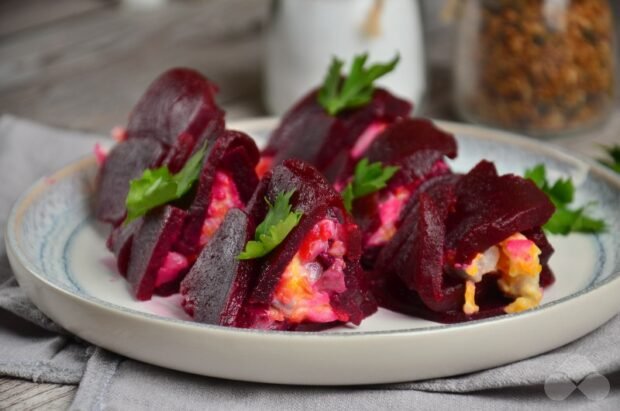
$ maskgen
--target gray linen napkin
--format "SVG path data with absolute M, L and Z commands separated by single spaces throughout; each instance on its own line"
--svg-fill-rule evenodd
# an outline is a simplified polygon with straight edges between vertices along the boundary
M 130 360 L 96 347 L 91 347 L 68 335 L 48 319 L 27 300 L 13 279 L 4 250 L 3 238 L 0 233 L 0 374 L 31 379 L 35 381 L 80 384 L 73 406 L 75 410 L 220 409 L 368 409 L 435 408 L 514 409 L 529 406 L 537 409 L 556 408 L 618 409 L 620 402 L 620 316 L 616 316 L 601 328 L 581 339 L 551 352 L 502 367 L 456 377 L 401 384 L 335 388 L 282 386 L 229 381 L 181 373 Z M 57 130 L 4 115 L 0 123 L 0 224 L 4 226 L 11 203 L 33 181 L 63 164 L 91 151 L 98 137 L 82 133 Z M 613 135 L 609 141 L 596 138 L 598 142 L 615 142 Z
M 76 384 L 81 380 L 90 351 L 88 347 L 67 334 L 37 309 L 27 298 L 14 279 L 6 256 L 4 242 L 4 229 L 10 208 L 19 194 L 40 177 L 89 152 L 96 141 L 96 137 L 90 134 L 66 131 L 43 126 L 20 120 L 10 116 L 3 116 L 0 120 L 0 223 L 2 230 L 0 234 L 0 375 L 8 375 L 42 382 Z

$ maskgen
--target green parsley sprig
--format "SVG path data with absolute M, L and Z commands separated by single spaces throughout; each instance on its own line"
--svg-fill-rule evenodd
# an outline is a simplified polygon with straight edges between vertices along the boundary
M 189 191 L 199 176 L 202 166 L 202 161 L 204 157 L 206 149 L 206 144 L 190 158 L 179 172 L 172 175 L 166 165 L 156 169 L 148 169 L 143 172 L 142 176 L 130 182 L 130 188 L 126 200 L 127 215 L 124 223 L 126 224 L 137 218 L 142 216 L 152 209 L 180 198 Z
M 576 209 L 569 208 L 574 198 L 575 189 L 571 178 L 559 179 L 552 184 L 547 181 L 546 172 L 546 168 L 542 163 L 532 168 L 526 170 L 524 177 L 531 180 L 546 194 L 556 207 L 556 211 L 543 228 L 551 233 L 566 235 L 572 232 L 597 233 L 605 230 L 606 226 L 603 220 L 595 219 L 586 214 L 586 210 L 589 205 Z
M 367 68 L 364 67 L 368 58 L 368 54 L 362 54 L 355 57 L 348 75 L 343 82 L 341 70 L 345 62 L 335 57 L 333 58 L 325 79 L 323 84 L 318 94 L 318 100 L 321 105 L 330 115 L 334 116 L 346 109 L 359 107 L 364 105 L 371 101 L 374 90 L 374 81 L 392 71 L 400 60 L 398 55 L 388 62 L 384 64 L 374 64 Z
M 600 146 L 607 154 L 611 159 L 600 159 L 599 162 L 604 165 L 608 167 L 618 173 L 620 173 L 620 145 L 616 145 L 612 146 Z
M 254 240 L 248 241 L 243 252 L 240 253 L 237 258 L 241 260 L 253 259 L 265 256 L 281 243 L 298 224 L 303 214 L 302 212 L 296 211 L 291 211 L 290 199 L 296 190 L 291 191 L 278 194 L 273 205 L 266 199 L 269 209 L 265 218 L 257 227 L 255 233 Z
M 344 204 L 349 214 L 352 210 L 353 201 L 358 198 L 371 194 L 385 187 L 387 183 L 400 168 L 396 166 L 389 166 L 383 167 L 382 162 L 369 163 L 368 158 L 363 158 L 356 165 L 352 181 L 348 183 L 342 193 Z

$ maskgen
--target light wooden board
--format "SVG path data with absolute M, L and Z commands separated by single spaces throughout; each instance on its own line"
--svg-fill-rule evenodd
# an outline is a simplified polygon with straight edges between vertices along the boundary
M 48 24 L 57 26 L 62 20 L 73 18 L 78 18 L 87 13 L 94 12 L 108 6 L 116 0 L 66 0 L 54 1 L 53 4 L 48 0 L 2 0 L 0 3 L 0 37 L 3 37 L 16 34 L 26 30 L 31 31 Z
M 32 410 L 36 409 L 53 410 L 63 410 L 68 408 L 75 394 L 77 387 L 73 385 L 41 384 L 17 379 L 7 378 L 0 378 L 0 409 L 8 411 L 13 410 Z

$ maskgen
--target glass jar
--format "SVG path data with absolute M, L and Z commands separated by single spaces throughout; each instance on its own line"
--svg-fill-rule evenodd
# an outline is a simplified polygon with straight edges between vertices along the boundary
M 612 108 L 614 96 L 615 55 L 612 11 L 608 0 L 462 0 L 458 33 L 455 75 L 456 108 L 466 120 L 538 136 L 547 136 L 576 131 L 593 126 L 606 119 Z

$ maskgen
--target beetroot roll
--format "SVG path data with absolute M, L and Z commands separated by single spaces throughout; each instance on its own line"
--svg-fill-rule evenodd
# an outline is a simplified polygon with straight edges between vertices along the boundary
M 541 229 L 553 214 L 555 208 L 546 195 L 530 181 L 511 174 L 499 176 L 492 163 L 483 160 L 465 176 L 449 175 L 433 179 L 422 185 L 406 207 L 403 223 L 396 234 L 378 255 L 377 266 L 382 268 L 382 272 L 375 272 L 373 279 L 374 288 L 380 303 L 387 308 L 441 322 L 455 322 L 526 310 L 537 306 L 542 299 L 543 287 L 553 282 L 553 275 L 547 264 L 553 250 Z
M 236 207 L 244 207 L 252 195 L 258 182 L 255 169 L 259 159 L 259 152 L 253 140 L 243 133 L 224 129 L 223 113 L 214 103 L 215 86 L 195 71 L 186 69 L 173 69 L 163 74 L 151 85 L 132 112 L 124 141 L 116 145 L 106 159 L 100 171 L 95 212 L 100 220 L 111 223 L 114 227 L 106 245 L 116 255 L 118 270 L 132 283 L 137 299 L 150 299 L 153 293 L 165 295 L 178 291 L 180 281 L 196 259 L 197 255 L 220 225 L 229 209 Z M 154 189 L 175 182 L 175 175 L 182 175 L 193 157 L 198 174 L 186 191 L 174 196 L 163 204 L 156 204 L 128 224 L 122 224 L 134 217 L 127 210 L 131 183 L 142 179 L 142 198 L 150 191 L 145 186 L 152 183 Z
M 197 182 L 192 190 L 174 203 L 174 209 L 182 213 L 175 214 L 174 236 L 170 230 L 163 230 L 157 234 L 144 235 L 146 221 L 150 221 L 153 215 L 157 215 L 161 207 L 148 212 L 145 216 L 131 222 L 114 228 L 108 241 L 108 248 L 116 254 L 119 272 L 124 276 L 129 270 L 128 279 L 134 285 L 137 299 L 150 299 L 153 293 L 163 295 L 177 292 L 180 281 L 196 259 L 199 252 L 209 241 L 224 219 L 228 210 L 245 206 L 254 191 L 258 181 L 254 170 L 258 160 L 258 150 L 253 141 L 245 134 L 234 131 L 226 131 L 217 139 L 207 146 Z M 145 259 L 138 250 L 151 249 L 164 250 L 156 246 L 165 240 L 167 245 L 163 257 L 155 259 L 153 263 L 141 264 L 134 260 Z M 152 286 L 154 276 L 158 283 Z
M 412 118 L 399 121 L 387 127 L 361 155 L 370 163 L 380 162 L 382 166 L 398 168 L 396 172 L 383 189 L 357 199 L 352 202 L 352 213 L 363 234 L 363 243 L 364 253 L 362 261 L 365 269 L 371 269 L 378 252 L 392 237 L 401 224 L 401 216 L 404 206 L 422 183 L 432 178 L 452 172 L 446 162 L 446 158 L 455 158 L 457 153 L 457 143 L 452 135 L 438 128 L 429 120 Z M 344 186 L 343 182 L 338 186 Z
M 298 159 L 306 161 L 318 169 L 333 184 L 354 165 L 365 150 L 385 127 L 398 119 L 407 117 L 412 109 L 412 104 L 395 96 L 386 90 L 374 87 L 375 80 L 393 70 L 398 62 L 398 57 L 386 64 L 376 64 L 366 69 L 367 55 L 360 55 L 355 57 L 348 76 L 343 77 L 341 73 L 343 62 L 334 59 L 322 86 L 310 92 L 292 107 L 284 116 L 280 124 L 272 134 L 262 156 L 258 170 L 261 175 L 272 167 L 288 159 Z
M 360 324 L 361 320 L 376 311 L 377 307 L 363 276 L 359 263 L 361 249 L 359 231 L 344 209 L 340 196 L 316 169 L 301 161 L 287 160 L 264 177 L 247 209 L 247 215 L 239 211 L 230 211 L 225 223 L 200 255 L 196 264 L 182 285 L 186 308 L 198 319 L 217 324 L 248 328 L 291 330 L 321 329 L 344 323 Z M 284 192 L 291 213 L 295 213 L 300 219 L 281 242 L 266 255 L 257 254 L 255 258 L 239 254 L 236 261 L 222 250 L 242 250 L 241 245 L 254 235 L 251 228 L 273 218 L 273 208 L 279 208 Z M 229 307 L 236 305 L 231 301 L 243 301 L 242 307 L 231 316 Z M 209 264 L 219 253 L 227 263 Z M 247 228 L 248 232 L 241 232 L 239 227 Z

